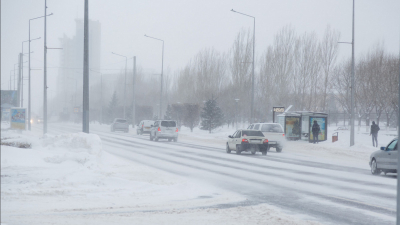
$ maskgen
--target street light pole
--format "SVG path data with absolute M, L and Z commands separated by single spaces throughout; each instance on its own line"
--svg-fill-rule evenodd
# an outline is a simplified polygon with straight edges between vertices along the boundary
M 254 85 L 255 87 L 254 73 L 255 55 L 255 17 L 236 11 L 232 9 L 231 10 L 231 11 L 242 15 L 250 17 L 254 19 L 253 36 L 253 52 L 252 69 L 252 80 L 251 103 L 251 114 L 250 123 L 253 123 L 254 117 Z
M 84 54 L 83 59 L 84 57 L 83 64 L 83 105 L 82 110 L 83 108 L 82 117 L 83 115 L 82 126 L 82 131 L 85 133 L 89 133 L 89 26 L 88 5 L 88 0 L 85 0 L 84 5 Z
M 127 83 L 126 85 L 127 73 L 127 61 L 128 57 L 126 56 L 124 56 L 113 52 L 111 53 L 119 56 L 124 57 L 125 57 L 126 61 L 125 68 L 125 78 L 123 79 L 125 79 L 124 83 L 125 81 L 124 86 L 124 101 L 123 114 L 123 118 L 126 119 L 126 87 Z
M 28 79 L 28 129 L 31 130 L 31 69 L 30 50 L 30 42 L 32 41 L 30 38 L 30 25 L 31 20 L 33 20 L 45 17 L 45 16 L 40 16 L 42 17 L 38 17 L 30 19 L 29 20 L 29 62 Z M 47 16 L 50 16 L 54 14 L 52 13 L 48 15 Z
M 47 26 L 46 28 L 47 22 L 46 18 L 47 12 L 47 0 L 45 0 L 44 27 L 44 88 L 43 86 L 44 90 L 43 109 L 43 134 L 46 134 L 47 132 L 47 42 L 46 44 L 47 37 L 46 32 L 47 34 Z
M 135 88 L 136 72 L 136 56 L 134 56 L 133 59 L 133 96 L 132 105 L 133 103 L 132 112 L 132 128 L 134 128 L 136 123 L 135 118 L 135 103 L 136 105 L 135 98 L 135 94 L 136 88 Z
M 163 67 L 164 51 L 164 40 L 149 36 L 145 34 L 144 36 L 150 38 L 160 41 L 162 41 L 162 61 L 161 76 L 161 80 L 160 97 L 160 106 L 159 119 L 162 119 L 162 100 L 163 84 Z
M 235 99 L 236 105 L 235 121 L 236 125 L 236 131 L 238 128 L 237 118 L 238 110 L 238 101 L 241 99 Z

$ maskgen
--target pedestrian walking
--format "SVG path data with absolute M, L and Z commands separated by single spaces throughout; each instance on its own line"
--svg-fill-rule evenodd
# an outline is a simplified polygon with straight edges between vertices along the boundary
M 372 142 L 374 147 L 378 147 L 378 142 L 377 138 L 378 132 L 380 129 L 378 125 L 374 123 L 376 122 L 374 121 L 373 120 L 370 131 L 370 137 L 372 134 Z
M 318 143 L 318 136 L 320 131 L 320 127 L 316 120 L 315 119 L 312 127 L 313 139 L 313 143 L 315 143 L 313 144 Z

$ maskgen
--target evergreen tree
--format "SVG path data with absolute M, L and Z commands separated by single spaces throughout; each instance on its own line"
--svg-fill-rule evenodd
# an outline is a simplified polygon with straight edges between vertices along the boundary
M 118 100 L 117 95 L 115 90 L 112 97 L 112 98 L 109 103 L 108 108 L 108 116 L 107 121 L 111 123 L 117 116 L 118 114 Z
M 168 120 L 172 120 L 173 118 L 173 111 L 171 105 L 168 105 L 167 108 L 165 116 L 164 114 L 164 119 Z
M 201 125 L 201 129 L 205 130 L 209 130 L 209 134 L 214 129 L 222 125 L 224 120 L 224 116 L 221 109 L 217 106 L 216 99 L 210 98 L 205 104 L 205 105 L 202 110 L 201 116 L 202 120 Z

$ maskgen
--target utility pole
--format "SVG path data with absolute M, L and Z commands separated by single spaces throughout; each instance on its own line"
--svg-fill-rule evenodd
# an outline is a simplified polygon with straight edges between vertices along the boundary
M 86 133 L 89 133 L 89 37 L 88 10 L 88 0 L 85 0 L 84 13 L 84 50 L 83 81 L 83 110 L 82 131 Z
M 396 224 L 399 225 L 400 225 L 400 179 L 398 175 L 397 178 L 397 211 Z M 400 61 L 399 63 L 399 77 L 398 102 L 398 125 L 397 127 L 398 137 L 400 137 Z M 397 170 L 399 173 L 400 169 L 400 154 L 398 154 L 397 163 Z M 399 52 L 399 62 L 400 60 L 400 50 Z
M 352 30 L 352 68 L 351 87 L 351 125 L 350 142 L 350 146 L 352 146 L 355 144 L 354 137 L 354 113 L 355 103 L 354 99 L 355 91 L 355 80 L 354 82 L 355 76 L 355 69 L 354 50 L 354 16 L 355 0 L 353 0 L 353 11 Z
M 136 123 L 135 118 L 135 103 L 136 105 L 135 98 L 135 94 L 136 88 L 135 88 L 136 72 L 136 56 L 134 56 L 133 59 L 133 96 L 132 105 L 133 103 L 132 112 L 132 128 L 134 128 Z
M 43 134 L 46 134 L 47 132 L 47 42 L 46 44 L 47 37 L 46 32 L 47 34 L 47 26 L 46 28 L 47 20 L 47 16 L 46 18 L 47 12 L 47 0 L 45 0 L 45 4 L 44 23 L 44 88 L 43 86 L 44 90 L 43 109 Z
M 21 107 L 21 68 L 22 70 L 21 65 L 21 63 L 23 59 L 22 57 L 22 53 L 20 53 L 19 56 L 18 71 L 18 84 L 17 88 L 18 92 L 18 106 Z

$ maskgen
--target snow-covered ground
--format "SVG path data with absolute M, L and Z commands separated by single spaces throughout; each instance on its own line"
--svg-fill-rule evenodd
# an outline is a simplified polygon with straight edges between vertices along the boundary
M 112 145 L 104 145 L 98 135 L 72 132 L 63 134 L 42 136 L 40 130 L 20 133 L 2 130 L 1 137 L 4 142 L 32 143 L 32 148 L 26 149 L 1 145 L 1 224 L 319 224 L 301 216 L 290 215 L 275 206 L 264 204 L 229 207 L 215 207 L 246 201 L 244 195 L 214 186 L 199 179 L 174 174 L 128 160 L 108 153 Z M 183 129 L 179 140 L 195 143 L 205 143 L 217 146 L 222 143 L 222 149 L 227 135 L 232 133 L 232 129 L 222 129 L 211 134 L 197 129 L 192 134 L 188 129 Z M 93 129 L 108 131 L 110 127 L 92 124 Z M 288 153 L 299 151 L 289 148 L 283 151 Z M 347 150 L 339 145 L 331 148 Z M 332 147 L 327 143 L 321 143 L 320 146 Z M 135 131 L 131 130 L 130 134 L 134 135 Z M 311 145 L 305 142 L 300 145 Z

